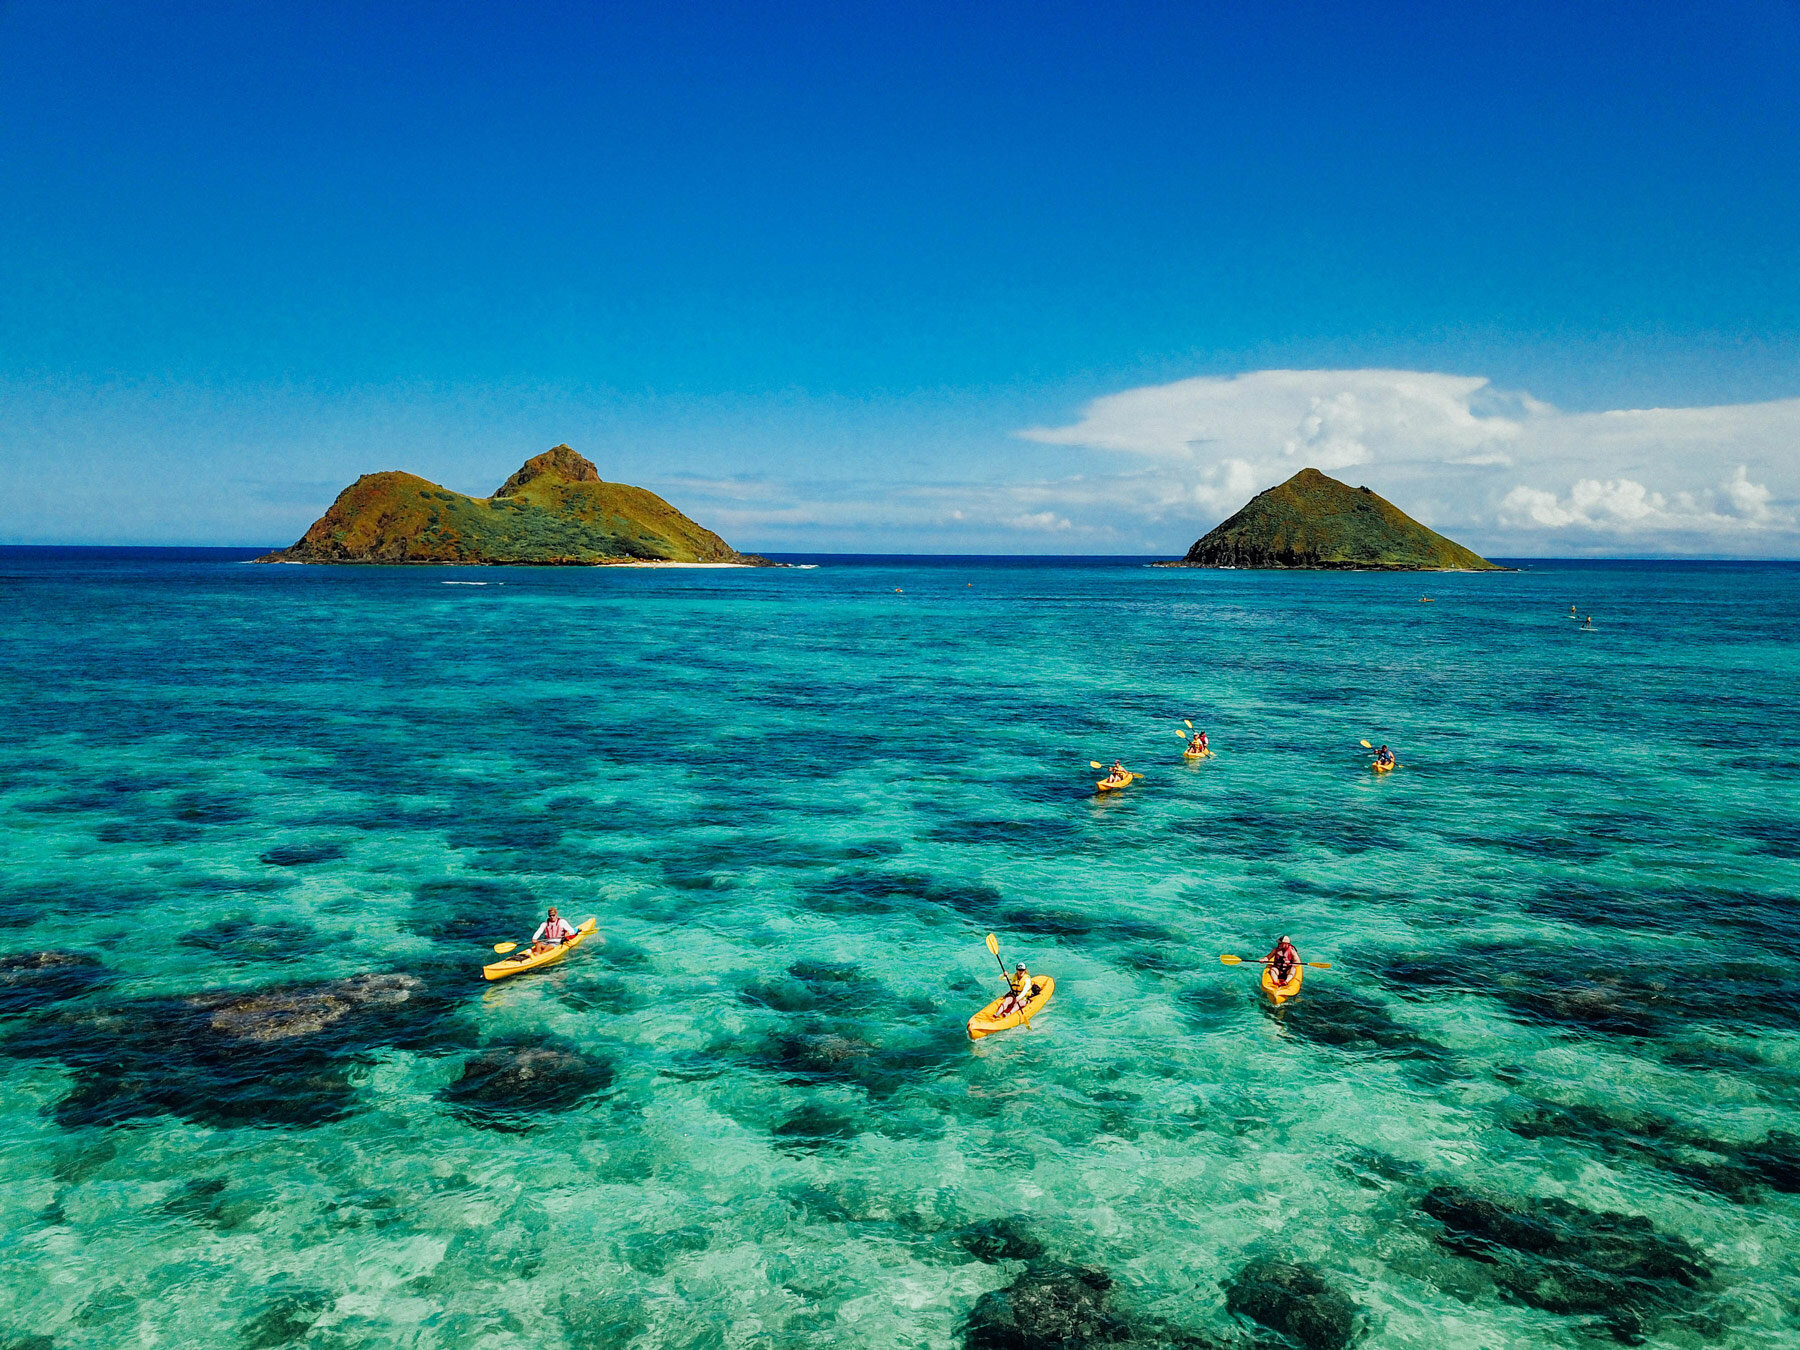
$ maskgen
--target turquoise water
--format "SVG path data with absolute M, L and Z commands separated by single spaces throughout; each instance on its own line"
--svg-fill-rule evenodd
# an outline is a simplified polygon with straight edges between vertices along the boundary
M 1800 567 L 1540 564 L 1503 576 L 1396 577 L 1160 571 L 1122 563 L 870 562 L 781 571 L 372 570 L 242 566 L 233 555 L 0 550 L 0 850 L 0 1345 L 850 1347 L 1076 1344 L 1248 1346 L 1261 1315 L 1316 1346 L 1793 1345 L 1800 1304 Z M 962 1023 L 999 989 L 986 931 L 1058 986 L 1034 1027 L 969 1043 Z M 485 985 L 491 943 L 525 936 L 549 903 L 604 935 L 551 970 Z M 1257 956 L 1285 931 L 1322 970 L 1277 1014 L 1219 953 Z M 1100 799 L 1088 760 L 1121 757 L 1146 778 Z M 1176 735 L 1184 717 L 1211 730 L 1216 759 L 1184 765 Z M 1286 1324 L 1259 1294 L 1284 1280 L 1313 1320 Z M 1393 744 L 1402 768 L 1373 776 L 1360 738 Z

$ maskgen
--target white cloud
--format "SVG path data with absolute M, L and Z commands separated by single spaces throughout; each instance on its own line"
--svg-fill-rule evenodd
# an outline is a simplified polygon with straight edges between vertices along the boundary
M 1485 378 L 1398 370 L 1271 370 L 1230 377 L 1202 377 L 1108 395 L 1090 402 L 1071 425 L 1021 430 L 1024 440 L 1134 458 L 1145 467 L 1130 478 L 1142 490 L 1146 475 L 1158 484 L 1137 503 L 1134 514 L 1153 522 L 1169 518 L 1173 502 L 1188 504 L 1196 536 L 1253 494 L 1308 466 L 1373 487 L 1414 515 L 1490 554 L 1637 550 L 1791 556 L 1800 552 L 1800 398 L 1742 405 L 1569 413 L 1522 392 L 1496 390 Z
M 1036 513 L 1021 514 L 1010 519 L 1006 523 L 1010 528 L 1031 531 L 1067 531 L 1073 528 L 1071 521 L 1050 511 L 1044 511 Z

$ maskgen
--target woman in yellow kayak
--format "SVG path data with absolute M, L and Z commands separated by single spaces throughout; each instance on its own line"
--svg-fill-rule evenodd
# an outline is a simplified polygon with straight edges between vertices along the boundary
M 531 940 L 530 952 L 538 954 L 564 944 L 576 936 L 577 930 L 566 921 L 559 917 L 557 909 L 553 906 L 548 909 L 546 921 L 538 927 Z
M 1189 741 L 1186 753 L 1197 756 L 1206 754 L 1209 749 L 1207 733 L 1203 730 L 1194 732 Z
M 1105 781 L 1108 786 L 1130 782 L 1131 775 L 1123 769 L 1122 762 L 1116 759 L 1108 773 L 1108 777 Z
M 1010 992 L 1001 1002 L 995 1010 L 994 1017 L 1004 1017 L 1023 1009 L 1031 994 L 1031 982 L 1025 963 L 1019 962 L 1014 973 L 1008 980 Z

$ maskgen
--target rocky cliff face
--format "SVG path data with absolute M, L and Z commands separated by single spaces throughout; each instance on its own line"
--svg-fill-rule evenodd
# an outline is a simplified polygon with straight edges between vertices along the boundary
M 1357 570 L 1505 570 L 1421 524 L 1365 487 L 1353 488 L 1309 467 L 1285 482 L 1256 496 L 1235 514 L 1197 541 L 1180 562 L 1161 564 L 1167 566 Z
M 399 470 L 364 475 L 342 492 L 327 512 L 291 547 L 266 555 L 261 562 L 594 565 L 642 560 L 766 564 L 764 559 L 741 553 L 648 490 L 601 480 L 593 463 L 564 444 L 530 459 L 489 498 L 468 497 Z

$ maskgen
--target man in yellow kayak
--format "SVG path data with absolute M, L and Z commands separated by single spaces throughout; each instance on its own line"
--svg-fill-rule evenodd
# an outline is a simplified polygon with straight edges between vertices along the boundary
M 1031 990 L 1031 982 L 1025 963 L 1021 962 L 1016 965 L 1015 973 L 1008 979 L 1010 992 L 1001 1002 L 995 1010 L 995 1017 L 1004 1017 L 1023 1009 L 1029 998 Z
M 531 940 L 530 953 L 538 954 L 565 943 L 577 936 L 577 930 L 559 917 L 557 909 L 553 906 L 548 909 L 546 921 L 536 930 Z
M 1193 732 L 1187 747 L 1187 753 L 1197 755 L 1204 755 L 1209 749 L 1207 733 L 1203 730 Z
M 1106 781 L 1108 785 L 1129 782 L 1131 775 L 1123 769 L 1122 762 L 1116 759 L 1108 773 Z
M 1385 767 L 1393 765 L 1395 761 L 1395 757 L 1392 751 L 1384 743 L 1377 752 L 1374 761 L 1376 765 Z
M 1262 963 L 1270 967 L 1272 977 L 1277 984 L 1286 984 L 1300 963 L 1300 957 L 1287 935 L 1283 935 L 1271 952 L 1262 959 Z

